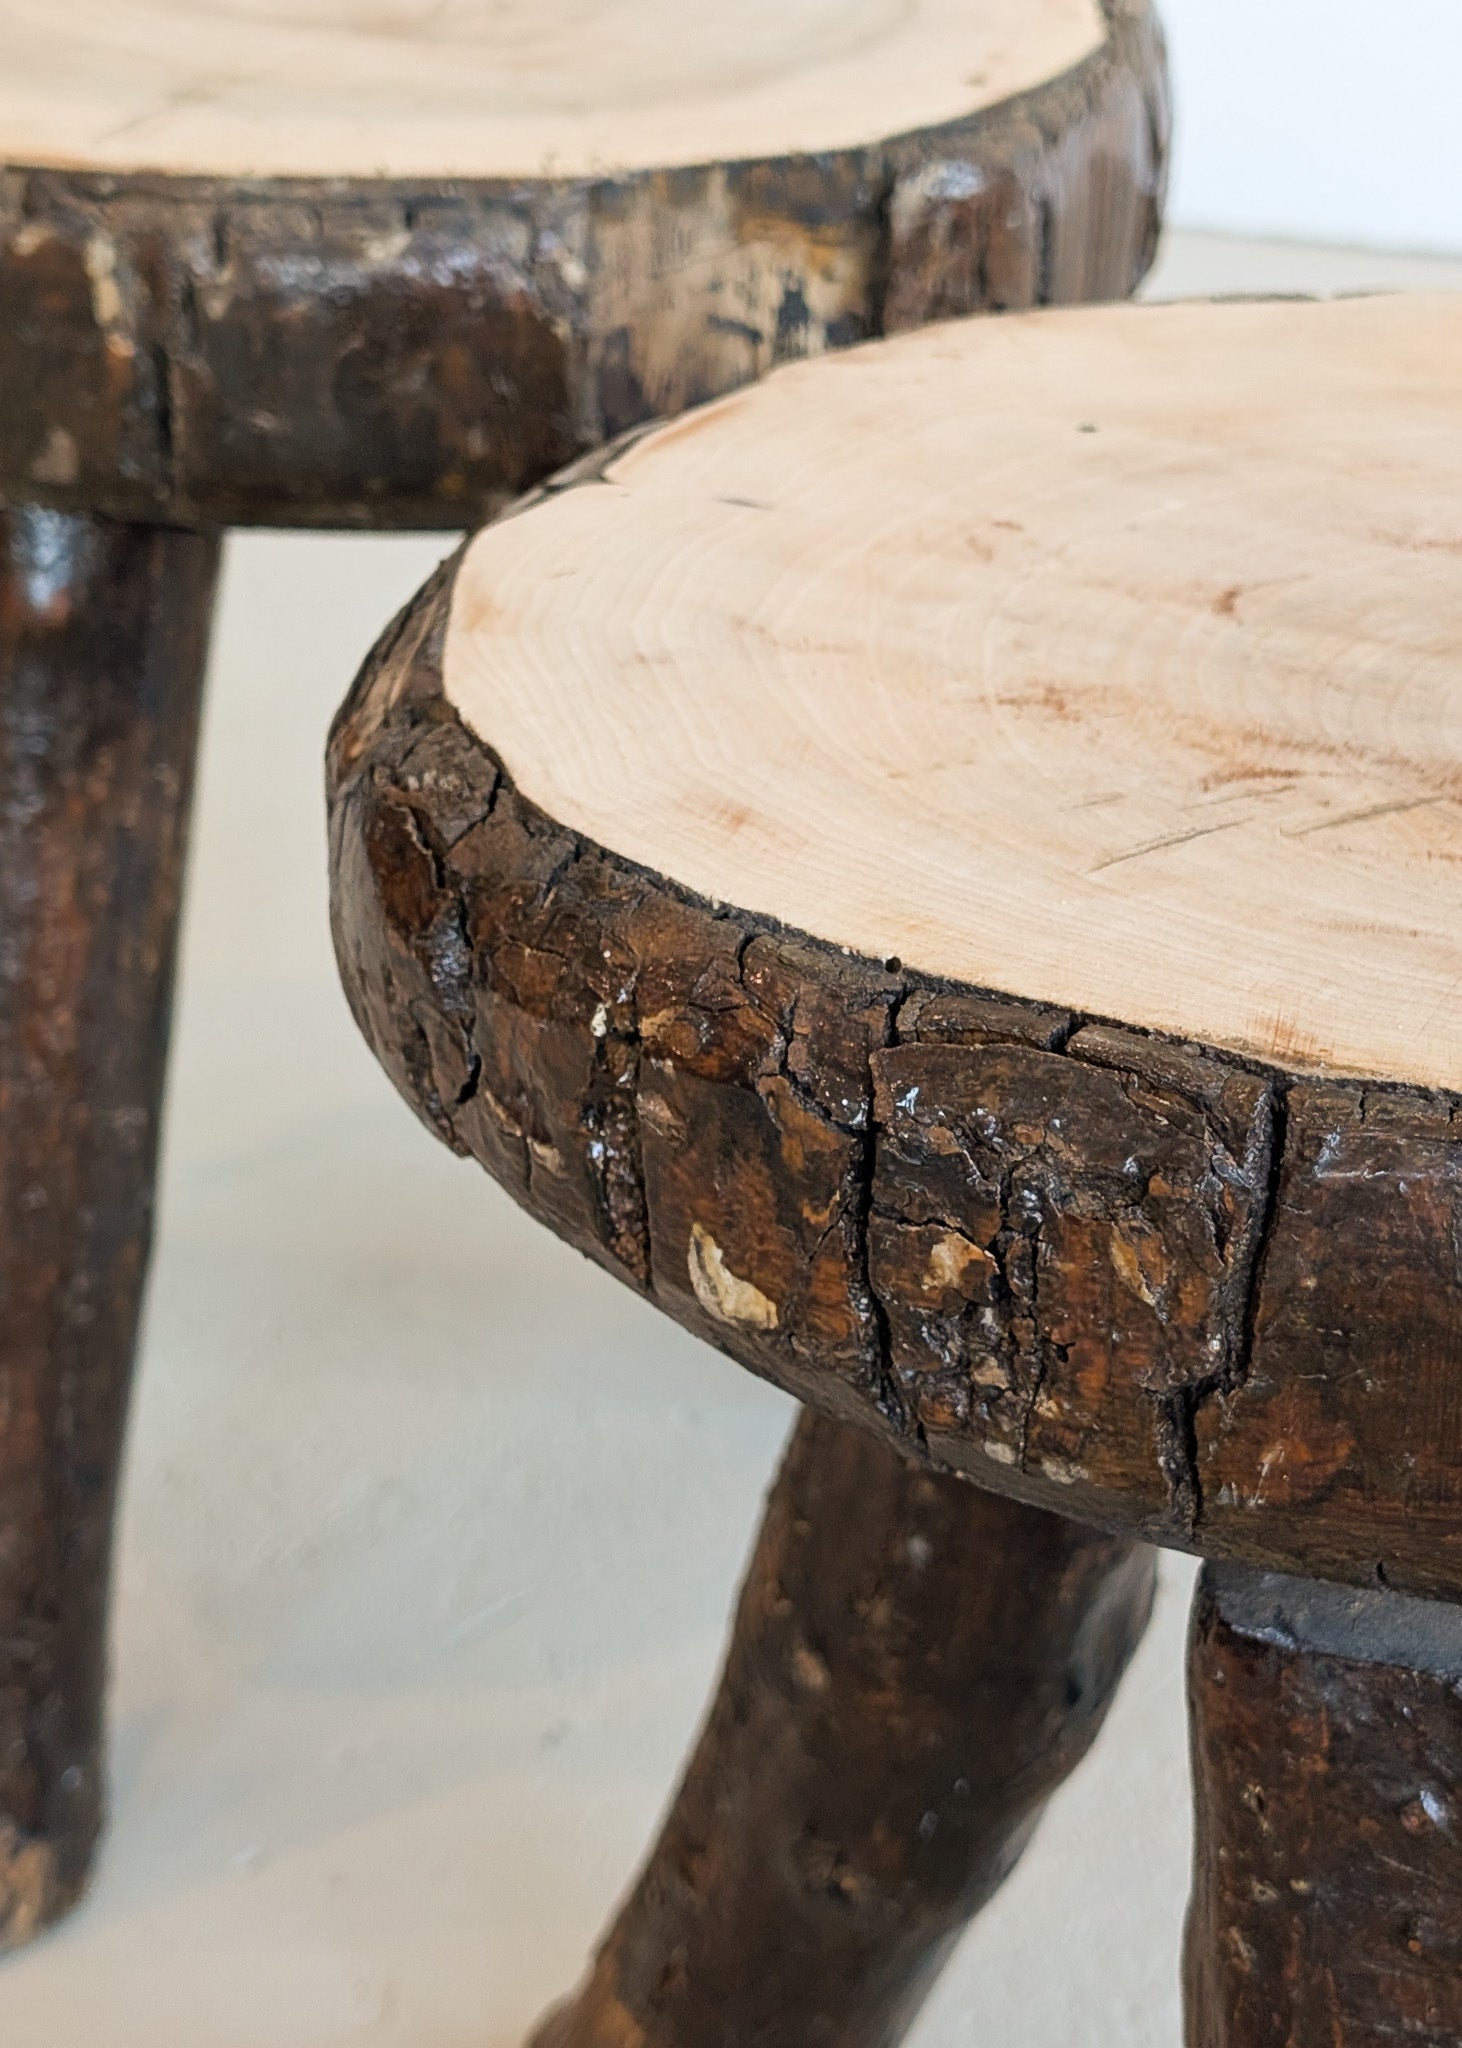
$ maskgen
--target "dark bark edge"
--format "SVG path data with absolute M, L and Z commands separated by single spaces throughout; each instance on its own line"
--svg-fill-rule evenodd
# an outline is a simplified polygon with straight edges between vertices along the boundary
M 332 847 L 336 946 L 355 1017 L 403 1095 L 444 1142 L 477 1158 L 538 1217 L 723 1351 L 803 1399 L 1014 1497 L 1148 1539 L 1275 1568 L 1436 1596 L 1462 1594 L 1462 1424 L 1453 1390 L 1462 1341 L 1454 1229 L 1461 1202 L 1455 1095 L 1297 1073 L 857 958 L 740 910 L 707 903 L 564 830 L 529 803 L 443 697 L 440 667 L 455 561 L 390 629 L 367 666 L 332 735 Z
M 650 417 L 677 413 L 793 359 L 949 314 L 1129 294 L 1152 258 L 1166 170 L 1169 102 L 1161 35 L 1146 0 L 1105 0 L 1109 40 L 1068 75 L 966 120 L 853 151 L 577 181 L 260 181 L 0 168 L 0 496 L 72 510 L 175 525 L 279 524 L 462 529 L 479 523 L 581 452 Z

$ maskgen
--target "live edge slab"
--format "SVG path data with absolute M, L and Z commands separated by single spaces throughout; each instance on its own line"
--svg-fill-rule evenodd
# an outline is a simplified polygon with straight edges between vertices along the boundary
M 639 422 L 717 395 L 786 360 L 975 308 L 1127 296 L 1151 261 L 1166 170 L 1168 106 L 1162 38 L 1148 0 L 821 0 L 687 9 L 668 0 L 520 0 L 501 6 L 261 0 L 66 0 L 0 0 L 0 488 L 11 501 L 156 523 L 462 527 L 479 522 L 573 457 Z
M 336 727 L 331 756 L 336 943 L 356 1016 L 404 1095 L 450 1145 L 481 1160 L 536 1215 L 704 1338 L 813 1406 L 1021 1500 L 1153 1541 L 1291 1571 L 1451 1598 L 1462 1595 L 1462 1296 L 1458 1290 L 1459 866 L 1455 689 L 1462 310 L 1453 300 L 1381 300 L 1049 313 L 953 325 L 796 369 L 571 474 L 451 562 L 381 641 Z

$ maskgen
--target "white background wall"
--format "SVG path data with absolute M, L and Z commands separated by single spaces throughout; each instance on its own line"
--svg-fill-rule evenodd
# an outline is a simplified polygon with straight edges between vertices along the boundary
M 1462 0 L 1160 0 L 1171 42 L 1179 122 L 1170 217 L 1174 225 L 1412 250 L 1462 251 Z

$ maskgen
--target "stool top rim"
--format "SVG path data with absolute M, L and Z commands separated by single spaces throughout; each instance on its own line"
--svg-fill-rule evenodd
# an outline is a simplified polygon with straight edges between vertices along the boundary
M 967 117 L 1071 71 L 1106 41 L 1109 15 L 1099 0 L 834 0 L 745 0 L 736 8 L 687 11 L 674 0 L 497 0 L 487 16 L 469 0 L 68 0 L 64 35 L 44 0 L 4 0 L 0 7 L 0 160 L 13 165 L 229 178 L 573 179 L 651 169 L 848 150 Z
M 645 437 L 607 462 L 600 482 L 558 490 L 475 539 L 458 574 L 444 656 L 445 692 L 527 798 L 562 825 L 676 884 L 876 960 L 1232 1051 L 1280 1067 L 1454 1089 L 1462 1084 L 1462 830 L 1462 691 L 1458 685 L 1462 532 L 1454 508 L 1462 441 L 1462 300 L 1422 296 L 1061 311 L 952 324 L 797 367 Z

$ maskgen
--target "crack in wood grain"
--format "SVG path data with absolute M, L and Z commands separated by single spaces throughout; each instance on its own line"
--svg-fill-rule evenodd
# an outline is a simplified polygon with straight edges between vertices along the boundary
M 1304 839 L 1323 832 L 1428 808 L 1457 800 L 1446 793 L 1380 803 L 1316 821 L 1306 826 L 1284 832 L 1282 836 L 1292 839 Z
M 1155 853 L 1178 847 L 1253 823 L 1253 813 L 1240 818 L 1225 820 L 1211 825 L 1185 830 L 1153 838 L 1124 852 L 1107 857 L 1086 870 L 1089 877 Z

